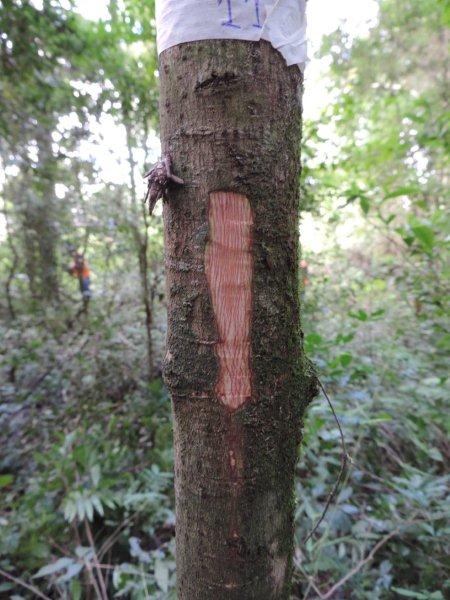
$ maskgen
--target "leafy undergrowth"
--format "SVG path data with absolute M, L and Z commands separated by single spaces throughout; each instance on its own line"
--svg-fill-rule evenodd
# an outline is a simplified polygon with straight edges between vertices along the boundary
M 0 569 L 19 581 L 3 580 L 0 590 L 4 597 L 34 598 L 37 590 L 46 597 L 78 599 L 105 595 L 109 597 L 168 599 L 175 597 L 172 436 L 169 398 L 159 381 L 149 385 L 131 374 L 143 372 L 138 336 L 133 349 L 133 317 L 109 321 L 93 312 L 89 329 L 56 337 L 25 321 L 20 331 L 9 328 L 2 332 L 9 345 L 3 364 L 4 373 L 17 363 L 16 382 L 3 386 L 0 413 L 2 433 L 0 539 Z M 350 462 L 336 498 L 312 538 L 303 542 L 321 514 L 340 469 L 342 451 L 338 429 L 324 397 L 317 398 L 309 410 L 298 469 L 294 598 L 368 599 L 401 598 L 443 599 L 449 595 L 449 478 L 445 470 L 450 456 L 449 417 L 444 407 L 448 392 L 443 355 L 432 350 L 428 320 L 415 319 L 406 303 L 393 302 L 385 286 L 373 282 L 361 288 L 349 304 L 335 302 L 341 290 L 318 263 L 311 266 L 313 283 L 306 293 L 305 348 L 313 358 L 344 429 Z M 68 335 L 76 352 L 66 361 L 57 360 L 66 353 Z M 57 365 L 38 386 L 39 373 L 48 372 L 47 363 Z M 124 350 L 123 339 L 132 342 Z
M 52 598 L 82 599 L 92 597 L 173 598 L 174 580 L 173 538 L 174 531 L 172 457 L 172 435 L 169 399 L 159 380 L 149 385 L 142 378 L 144 370 L 138 351 L 141 344 L 133 325 L 133 312 L 128 322 L 118 319 L 105 323 L 104 316 L 92 314 L 89 330 L 66 333 L 57 341 L 42 329 L 23 326 L 24 336 L 8 328 L 2 332 L 9 345 L 3 366 L 6 373 L 11 370 L 11 361 L 26 368 L 17 368 L 14 382 L 3 387 L 0 408 L 0 426 L 2 430 L 2 453 L 0 463 L 0 568 L 3 572 L 0 597 L 35 598 L 38 592 Z M 67 345 L 75 349 L 68 358 Z M 40 374 L 49 372 L 39 385 Z M 6 579 L 5 572 L 18 580 Z M 123 339 L 133 351 L 127 351 Z M 67 359 L 58 362 L 59 355 Z
M 341 314 L 331 308 L 340 304 L 343 309 L 341 285 L 335 285 L 342 274 L 321 277 L 326 270 L 316 263 L 314 289 L 310 291 L 306 317 L 306 348 L 315 361 L 343 428 L 349 464 L 337 495 L 319 528 L 307 543 L 303 542 L 321 515 L 339 472 L 343 453 L 337 425 L 322 394 L 310 408 L 306 424 L 302 457 L 298 466 L 296 523 L 296 598 L 339 598 L 364 599 L 401 598 L 442 599 L 450 595 L 449 559 L 450 543 L 449 513 L 450 479 L 448 474 L 450 419 L 447 409 L 449 393 L 444 349 L 436 348 L 438 322 L 431 333 L 429 319 L 416 317 L 407 302 L 395 297 L 388 280 L 368 280 L 353 273 L 351 301 Z M 320 297 L 320 306 L 313 299 Z

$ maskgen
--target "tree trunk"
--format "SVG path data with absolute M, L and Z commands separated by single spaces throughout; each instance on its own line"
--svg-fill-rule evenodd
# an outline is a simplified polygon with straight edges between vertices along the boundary
M 315 381 L 302 354 L 299 319 L 298 254 L 298 188 L 301 115 L 301 75 L 298 67 L 287 67 L 281 55 L 266 42 L 213 40 L 183 44 L 164 51 L 160 58 L 161 102 L 161 132 L 163 152 L 172 154 L 174 173 L 184 179 L 186 185 L 171 188 L 164 210 L 168 304 L 168 328 L 165 379 L 172 394 L 174 417 L 176 507 L 177 575 L 180 600 L 282 599 L 289 598 L 293 543 L 294 476 L 304 411 L 315 392 Z
M 3 201 L 3 215 L 5 224 L 6 238 L 8 245 L 12 255 L 12 261 L 8 270 L 8 275 L 5 284 L 5 288 L 8 311 L 10 320 L 14 321 L 17 316 L 14 306 L 12 290 L 12 286 L 20 260 L 18 252 L 15 243 L 15 233 L 10 223 L 9 212 L 7 208 L 7 202 L 5 198 Z
M 140 221 L 141 217 L 137 197 L 135 175 L 134 170 L 136 165 L 134 159 L 132 149 L 132 137 L 130 125 L 128 123 L 128 117 L 126 114 L 124 118 L 127 137 L 128 159 L 130 171 L 130 183 L 133 217 L 134 221 L 131 223 L 131 227 L 138 257 L 139 271 L 142 302 L 145 314 L 145 321 L 147 360 L 147 380 L 150 382 L 154 379 L 155 373 L 152 327 L 153 327 L 153 304 L 151 299 L 148 270 L 149 270 L 148 259 L 148 225 L 145 206 L 142 210 L 143 232 L 141 233 Z
M 59 233 L 56 223 L 58 212 L 55 193 L 55 172 L 57 168 L 57 160 L 53 153 L 52 144 L 51 129 L 43 128 L 39 133 L 37 137 L 39 152 L 38 179 L 36 189 L 38 201 L 32 206 L 31 210 L 34 216 L 35 231 L 36 235 L 39 261 L 40 281 L 40 296 L 45 302 L 54 303 L 59 302 L 59 283 L 57 259 L 57 253 Z
M 57 253 L 59 237 L 59 229 L 56 224 L 60 218 L 58 213 L 61 209 L 56 201 L 55 190 L 55 175 L 57 167 L 57 160 L 52 151 L 52 127 L 43 127 L 37 129 L 36 138 L 39 158 L 37 166 L 33 172 L 30 168 L 24 169 L 22 175 L 23 181 L 21 193 L 17 195 L 22 227 L 22 244 L 24 248 L 24 259 L 30 292 L 32 299 L 42 304 L 55 304 L 59 302 L 59 283 Z M 28 157 L 21 155 L 23 163 L 27 165 Z

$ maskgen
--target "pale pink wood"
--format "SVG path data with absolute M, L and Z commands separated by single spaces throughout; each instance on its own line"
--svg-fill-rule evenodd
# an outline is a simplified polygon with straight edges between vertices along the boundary
M 221 402 L 231 409 L 235 410 L 251 398 L 250 341 L 250 333 L 252 302 L 252 274 L 253 270 L 252 249 L 252 235 L 253 217 L 249 201 L 244 195 L 228 192 L 215 192 L 210 194 L 209 215 L 210 236 L 205 258 L 206 273 L 219 334 L 219 340 L 215 347 L 220 366 L 219 376 L 216 385 L 216 393 Z

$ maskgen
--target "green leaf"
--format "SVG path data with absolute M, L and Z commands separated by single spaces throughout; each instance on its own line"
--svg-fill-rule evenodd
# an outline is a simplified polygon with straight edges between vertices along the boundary
M 163 592 L 167 593 L 169 585 L 169 570 L 167 564 L 161 560 L 157 559 L 155 563 L 155 568 L 154 573 L 156 582 L 158 586 Z
M 361 309 L 356 312 L 349 312 L 349 316 L 353 318 L 355 318 L 363 322 L 368 320 L 368 314 L 363 310 Z
M 432 250 L 435 242 L 435 238 L 433 230 L 428 226 L 424 224 L 418 224 L 416 225 L 412 225 L 411 229 L 414 235 L 424 248 L 425 250 L 430 251 Z
M 14 479 L 13 475 L 9 474 L 3 474 L 5 475 L 0 475 L 0 488 L 9 486 L 13 481 Z
M 90 498 L 84 498 L 84 503 L 86 515 L 89 521 L 93 520 L 94 509 L 93 504 Z
M 83 520 L 85 516 L 86 510 L 86 504 L 84 499 L 81 495 L 76 498 L 76 507 L 78 518 L 81 520 Z
M 435 447 L 432 447 L 428 449 L 428 456 L 434 460 L 436 461 L 443 462 L 444 460 L 442 454 L 439 450 L 439 449 Z
M 339 360 L 342 366 L 345 367 L 349 366 L 353 359 L 352 355 L 348 353 L 344 353 L 339 356 Z
M 93 506 L 99 515 L 103 517 L 104 513 L 103 507 L 101 501 L 98 496 L 92 496 L 91 501 Z
M 67 569 L 66 573 L 58 578 L 57 581 L 58 584 L 65 583 L 69 581 L 78 575 L 83 568 L 84 567 L 83 563 L 79 562 L 73 562 Z
M 91 468 L 90 472 L 92 481 L 95 487 L 98 487 L 100 481 L 101 475 L 100 465 L 96 464 Z
M 64 557 L 59 559 L 55 562 L 45 566 L 40 569 L 32 578 L 38 578 L 47 576 L 58 572 L 68 567 L 73 564 L 74 560 L 68 557 Z
M 70 583 L 69 590 L 70 588 L 70 596 L 72 600 L 81 600 L 82 596 L 82 591 L 83 591 L 80 583 L 78 579 L 73 579 Z
M 370 208 L 370 203 L 366 196 L 361 196 L 360 199 L 360 205 L 363 212 L 366 216 L 369 212 Z
M 323 426 L 325 423 L 325 419 L 317 415 L 312 415 L 308 418 L 306 426 L 308 435 L 313 435 L 319 431 Z
M 391 590 L 397 592 L 401 597 L 415 598 L 419 600 L 444 600 L 444 597 L 440 591 L 430 592 L 426 591 L 422 592 L 417 592 L 404 588 L 400 588 L 392 587 Z
M 391 415 L 385 412 L 381 412 L 379 413 L 378 413 L 372 418 L 369 421 L 370 424 L 393 421 L 393 419 Z
M 310 345 L 314 346 L 316 345 L 320 345 L 323 341 L 323 337 L 316 333 L 309 333 L 305 338 L 305 342 Z
M 409 186 L 404 186 L 402 187 L 396 188 L 396 189 L 384 196 L 384 201 L 385 200 L 402 196 L 406 196 L 415 194 L 419 191 L 417 187 Z
M 420 593 L 408 590 L 404 588 L 402 588 L 392 587 L 391 590 L 396 592 L 398 594 L 403 597 L 414 598 L 422 600 L 427 600 L 427 597 Z
M 64 509 L 64 517 L 66 521 L 71 522 L 75 519 L 77 513 L 76 506 L 73 500 L 72 499 L 68 499 L 65 504 Z

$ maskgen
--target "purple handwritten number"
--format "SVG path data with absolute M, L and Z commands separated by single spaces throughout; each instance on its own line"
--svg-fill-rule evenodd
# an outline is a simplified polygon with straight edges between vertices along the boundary
M 237 28 L 242 28 L 233 22 L 232 9 L 232 0 L 226 0 L 227 4 L 228 20 L 222 22 L 222 25 L 225 26 Z M 255 6 L 256 23 L 253 24 L 253 26 L 258 28 L 262 28 L 260 20 L 260 0 L 254 0 Z M 218 0 L 218 5 L 220 6 L 222 4 L 223 0 Z M 243 1 L 248 2 L 248 0 Z
M 260 0 L 254 0 L 255 4 L 256 21 L 257 22 L 253 24 L 253 26 L 258 28 L 262 28 L 262 26 L 260 22 L 260 5 L 259 7 Z M 248 1 L 246 0 L 245 0 L 246 2 Z
M 240 26 L 233 23 L 232 10 L 232 0 L 227 0 L 228 20 L 221 23 L 223 24 L 221 25 L 225 26 L 237 28 L 240 28 Z M 218 5 L 220 6 L 221 5 L 223 0 L 218 0 Z

